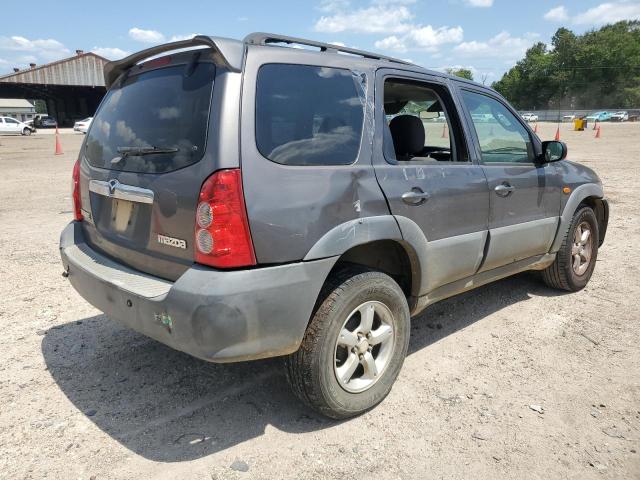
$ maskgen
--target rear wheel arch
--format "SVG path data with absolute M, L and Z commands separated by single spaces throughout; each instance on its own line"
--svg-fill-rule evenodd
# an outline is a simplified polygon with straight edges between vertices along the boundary
M 417 298 L 423 294 L 426 280 L 427 240 L 419 226 L 409 219 L 401 216 L 383 215 L 351 220 L 335 227 L 321 237 L 305 256 L 304 261 L 330 257 L 339 257 L 331 273 L 348 264 L 360 265 L 386 273 L 398 283 L 407 297 L 410 308 L 413 311 Z
M 422 290 L 425 284 L 425 271 L 427 255 L 427 240 L 419 226 L 407 217 L 388 215 L 358 218 L 334 227 L 322 236 L 304 257 L 305 261 L 338 256 L 338 264 L 354 263 L 385 272 L 398 281 L 407 297 L 417 297 L 423 294 Z M 387 249 L 391 251 L 395 262 L 389 261 Z
M 346 264 L 359 265 L 378 271 L 385 273 L 395 280 L 404 292 L 406 297 L 410 297 L 414 291 L 414 284 L 420 280 L 415 267 L 412 263 L 410 254 L 404 242 L 393 240 L 379 240 L 352 247 L 340 256 L 333 270 L 343 268 Z

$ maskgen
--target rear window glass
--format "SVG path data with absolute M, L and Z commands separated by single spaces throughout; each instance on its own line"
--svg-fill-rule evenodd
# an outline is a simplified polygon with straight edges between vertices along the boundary
M 364 96 L 361 77 L 348 70 L 303 65 L 270 64 L 260 67 L 257 80 L 256 119 L 256 135 L 257 147 L 262 155 L 275 162 L 288 165 L 336 165 L 353 163 L 358 156 L 364 113 Z
M 204 153 L 215 67 L 213 63 L 196 63 L 166 67 L 132 76 L 124 81 L 121 86 L 110 89 L 92 123 L 87 137 L 85 155 L 92 166 L 142 173 L 162 173 L 181 168 L 199 161 Z

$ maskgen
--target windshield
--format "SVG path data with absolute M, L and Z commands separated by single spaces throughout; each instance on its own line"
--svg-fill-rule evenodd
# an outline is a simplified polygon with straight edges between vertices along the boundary
M 213 63 L 188 63 L 159 69 L 132 76 L 108 92 L 92 123 L 86 142 L 85 155 L 90 164 L 97 167 L 144 173 L 162 173 L 178 169 L 197 162 L 203 157 L 215 68 Z

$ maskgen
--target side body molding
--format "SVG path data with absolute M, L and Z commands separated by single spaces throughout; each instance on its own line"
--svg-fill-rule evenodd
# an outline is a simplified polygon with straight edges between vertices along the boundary
M 417 297 L 423 296 L 441 286 L 467 277 L 476 273 L 483 259 L 488 232 L 482 231 L 468 233 L 452 237 L 429 241 L 424 234 L 421 228 L 412 220 L 403 216 L 395 216 L 403 236 L 403 243 L 408 254 L 412 265 L 412 296 Z
M 602 186 L 595 183 L 587 183 L 575 188 L 565 204 L 561 214 L 558 229 L 556 233 L 555 239 L 550 249 L 550 253 L 554 253 L 558 251 L 562 243 L 564 237 L 570 225 L 574 213 L 581 202 L 585 199 L 589 197 L 603 198 L 604 194 Z

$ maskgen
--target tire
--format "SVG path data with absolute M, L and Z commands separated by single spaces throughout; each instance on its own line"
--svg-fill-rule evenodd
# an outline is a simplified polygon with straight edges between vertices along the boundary
M 370 409 L 382 401 L 390 391 L 401 369 L 408 347 L 410 332 L 409 308 L 404 293 L 395 281 L 384 273 L 352 265 L 339 270 L 330 276 L 324 286 L 299 350 L 285 358 L 287 378 L 295 395 L 304 403 L 324 415 L 336 419 L 344 419 L 358 415 Z M 364 312 L 373 311 L 370 337 L 356 336 L 358 331 L 366 332 L 366 319 L 360 313 L 359 306 Z M 344 341 L 344 328 L 353 332 L 359 342 L 354 347 L 337 344 Z M 351 374 L 346 373 L 354 362 L 359 362 Z M 339 381 L 338 375 L 352 379 L 345 383 Z M 382 367 L 372 375 L 374 364 Z M 372 347 L 367 341 L 380 342 Z M 347 335 L 349 344 L 354 336 Z M 393 331 L 389 335 L 388 326 Z
M 22 132 L 22 135 L 25 136 L 30 136 L 32 132 L 31 131 L 30 129 L 26 128 L 24 128 Z
M 576 211 L 554 262 L 541 273 L 544 281 L 549 287 L 575 292 L 581 290 L 586 286 L 590 279 L 596 264 L 599 240 L 598 223 L 594 212 L 589 206 L 582 206 Z M 576 229 L 587 225 L 589 230 L 590 251 L 588 262 L 583 263 L 584 257 L 582 253 L 578 253 L 580 248 L 576 241 Z M 576 269 L 576 255 L 580 256 L 580 267 Z M 582 250 L 587 250 L 585 245 Z

